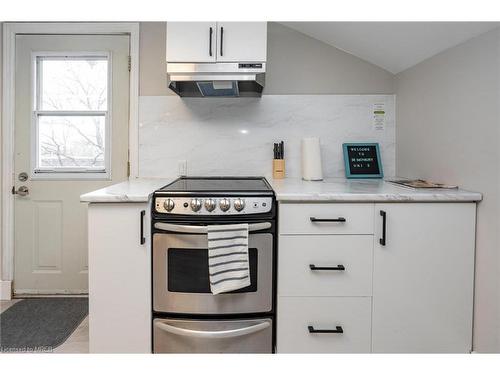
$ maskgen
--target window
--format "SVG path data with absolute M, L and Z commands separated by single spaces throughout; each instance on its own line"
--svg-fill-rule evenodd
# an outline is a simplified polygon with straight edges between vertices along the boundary
M 34 58 L 35 67 L 34 120 L 34 176 L 45 177 L 63 173 L 66 178 L 68 174 L 83 173 L 82 177 L 109 177 L 109 115 L 110 67 L 108 55 L 76 54 L 53 55 L 47 54 L 36 54 Z

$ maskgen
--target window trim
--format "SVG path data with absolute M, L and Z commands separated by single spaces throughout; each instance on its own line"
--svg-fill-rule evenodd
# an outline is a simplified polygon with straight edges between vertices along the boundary
M 109 51 L 34 51 L 31 55 L 31 109 L 32 113 L 31 128 L 31 143 L 30 148 L 31 152 L 30 163 L 30 179 L 37 180 L 111 180 L 112 176 L 111 166 L 112 144 L 112 131 L 111 127 L 112 119 L 112 53 Z M 43 168 L 39 168 L 38 159 L 38 146 L 39 142 L 38 135 L 38 123 L 39 117 L 44 115 L 63 116 L 104 115 L 105 119 L 105 138 L 104 169 L 94 169 L 70 167 L 64 167 L 55 169 Z M 40 110 L 41 105 L 40 101 L 41 76 L 39 65 L 40 58 L 55 59 L 67 58 L 72 59 L 94 58 L 99 59 L 106 59 L 108 63 L 107 90 L 107 109 L 103 111 L 88 111 L 82 110 L 68 111 Z

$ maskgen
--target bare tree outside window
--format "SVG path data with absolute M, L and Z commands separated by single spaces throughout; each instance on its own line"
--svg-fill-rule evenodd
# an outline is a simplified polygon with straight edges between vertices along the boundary
M 38 169 L 77 169 L 104 170 L 105 164 L 106 143 L 105 138 L 106 120 L 108 101 L 108 60 L 104 57 L 38 57 L 38 81 L 39 85 L 37 102 L 38 106 Z

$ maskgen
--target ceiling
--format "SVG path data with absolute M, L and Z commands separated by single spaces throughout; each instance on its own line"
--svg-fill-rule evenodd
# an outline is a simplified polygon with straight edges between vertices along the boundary
M 490 30 L 500 26 L 500 22 L 281 22 L 285 25 L 316 39 L 361 58 L 395 74 L 413 66 L 420 62 L 445 50 Z

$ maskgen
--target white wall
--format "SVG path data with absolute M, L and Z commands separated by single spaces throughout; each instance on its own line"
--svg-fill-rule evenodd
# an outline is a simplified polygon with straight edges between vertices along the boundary
M 154 96 L 165 95 L 177 95 L 168 89 L 168 84 L 166 70 L 166 22 L 142 22 L 140 24 L 139 81 L 140 82 L 139 91 L 139 96 L 148 95 Z
M 385 70 L 355 56 L 280 24 L 270 22 L 268 26 L 268 52 L 265 94 L 393 94 L 394 75 Z
M 483 192 L 484 200 L 478 205 L 477 226 L 474 328 L 474 350 L 480 352 L 500 352 L 500 244 L 499 240 L 500 226 L 500 115 L 500 29 L 496 29 L 443 52 L 401 73 L 396 76 L 397 172 L 399 176 L 427 178 L 436 181 L 457 184 L 464 188 Z
M 394 75 L 385 70 L 352 55 L 275 22 L 268 22 L 268 51 L 266 84 L 263 94 L 393 94 Z M 142 22 L 140 28 L 140 96 L 149 96 L 176 95 L 168 87 L 166 72 L 165 52 L 166 26 L 165 22 Z
M 3 80 L 2 82 L 3 76 L 3 24 L 4 23 L 0 22 L 0 125 L 2 125 L 2 100 Z M 2 280 L 2 252 L 1 252 L 3 240 L 2 233 L 2 215 L 0 214 L 0 280 Z M 2 132 L 3 126 L 0 126 L 0 188 L 3 184 L 2 177 L 3 176 L 2 169 L 2 141 Z M 2 212 L 3 197 L 0 193 L 0 213 Z

